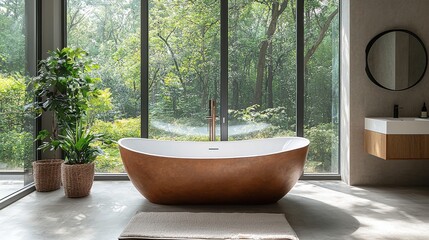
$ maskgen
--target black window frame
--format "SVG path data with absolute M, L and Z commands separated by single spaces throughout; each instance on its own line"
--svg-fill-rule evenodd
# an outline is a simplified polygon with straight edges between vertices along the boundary
M 296 136 L 300 137 L 304 137 L 304 133 L 305 83 L 305 71 L 304 58 L 305 54 L 304 21 L 304 11 L 305 1 L 298 0 L 296 3 L 296 42 L 297 46 L 296 51 L 296 75 L 297 79 L 296 88 Z M 228 0 L 220 0 L 220 82 L 220 120 L 221 141 L 228 141 Z M 141 138 L 149 138 L 149 66 L 149 0 L 142 0 L 141 5 L 141 93 Z M 338 173 L 323 173 L 303 174 L 302 179 L 337 180 L 341 180 L 341 162 L 339 158 L 338 165 Z M 62 7 L 63 5 L 62 42 L 67 47 L 67 0 L 63 0 Z M 341 0 L 339 0 L 339 18 L 341 21 Z M 338 115 L 338 121 L 341 122 L 341 117 Z M 338 137 L 340 140 L 341 134 L 340 129 Z M 339 47 L 341 50 L 341 41 L 339 41 Z M 341 150 L 340 143 L 337 151 Z M 341 62 L 341 54 L 338 61 Z M 341 89 L 341 83 L 339 83 L 339 89 Z M 340 68 L 339 70 L 339 76 L 341 76 Z M 340 102 L 341 94 L 338 100 Z
M 24 184 L 21 189 L 10 194 L 0 199 L 0 210 L 6 207 L 29 194 L 35 190 L 34 181 L 32 175 L 32 168 L 24 168 Z M 27 62 L 27 64 L 34 64 L 36 73 L 39 69 L 38 63 L 41 59 L 42 53 L 42 33 L 41 35 L 42 27 L 42 0 L 33 0 L 35 5 L 33 10 L 35 14 L 34 18 L 35 22 L 34 39 L 37 42 L 33 45 L 36 47 L 35 52 L 35 58 L 36 62 Z M 42 129 L 42 119 L 43 118 L 39 117 L 33 120 L 34 128 L 33 132 L 33 136 L 36 136 L 38 132 Z M 34 160 L 41 160 L 41 150 L 36 150 L 41 143 L 38 141 L 33 143 L 33 152 Z M 25 161 L 30 161 L 33 159 L 28 159 Z M 31 73 L 31 75 L 35 73 Z

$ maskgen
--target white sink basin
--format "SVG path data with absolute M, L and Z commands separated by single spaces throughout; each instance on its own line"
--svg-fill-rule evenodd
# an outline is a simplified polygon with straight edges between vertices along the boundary
M 429 119 L 417 118 L 390 118 L 365 118 L 365 129 L 368 130 L 384 134 L 429 134 Z

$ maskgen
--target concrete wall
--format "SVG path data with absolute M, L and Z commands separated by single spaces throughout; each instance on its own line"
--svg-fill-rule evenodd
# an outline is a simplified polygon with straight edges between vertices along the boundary
M 368 42 L 377 34 L 389 29 L 400 28 L 409 30 L 417 34 L 422 40 L 427 48 L 429 47 L 429 0 L 342 0 L 342 11 L 341 42 L 342 46 L 341 73 L 341 118 L 341 159 L 343 180 L 352 185 L 429 185 L 429 160 L 403 160 L 387 161 L 371 156 L 364 151 L 363 141 L 364 131 L 364 117 L 376 117 L 393 116 L 393 104 L 400 104 L 400 117 L 418 117 L 424 101 L 429 104 L 429 72 L 426 73 L 422 81 L 413 88 L 398 92 L 389 91 L 378 87 L 370 81 L 365 72 L 365 49 Z
M 53 51 L 62 48 L 61 23 L 62 25 L 61 5 L 61 1 L 55 0 L 41 0 L 42 14 L 41 19 L 42 23 L 41 36 L 42 40 L 41 51 L 42 55 L 41 58 L 44 59 L 48 56 L 48 51 Z M 46 129 L 50 130 L 52 125 L 52 118 L 53 118 L 51 113 L 47 113 L 42 116 L 42 129 Z M 61 156 L 60 151 L 55 152 L 45 151 L 42 154 L 41 159 L 60 158 Z
M 41 35 L 42 33 L 42 57 L 43 59 L 48 56 L 47 52 L 55 50 L 58 48 L 62 48 L 62 37 L 61 32 L 62 34 L 61 28 L 62 26 L 61 1 L 55 0 L 42 0 L 41 2 L 42 10 L 42 14 L 41 18 L 42 24 Z

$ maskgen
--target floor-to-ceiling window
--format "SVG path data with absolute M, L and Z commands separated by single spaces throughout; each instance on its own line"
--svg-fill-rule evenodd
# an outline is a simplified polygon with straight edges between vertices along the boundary
M 176 0 L 149 0 L 149 72 L 148 76 L 149 82 L 149 137 L 159 139 L 189 140 L 208 141 L 207 119 L 209 99 L 219 100 L 220 60 L 220 6 L 219 1 L 207 0 L 190 1 Z
M 28 77 L 33 76 L 36 72 L 37 53 L 36 36 L 36 0 L 0 0 L 0 117 L 0 199 L 5 197 L 22 188 L 26 185 L 32 182 L 31 171 L 31 162 L 36 159 L 35 148 L 33 142 L 35 130 L 35 120 L 32 115 L 24 111 L 24 105 L 31 101 L 32 95 L 31 90 L 27 89 Z
M 99 87 L 105 90 L 105 98 L 93 105 L 94 128 L 115 140 L 123 137 L 140 136 L 161 139 L 208 141 L 209 132 L 207 122 L 209 99 L 217 100 L 217 140 L 222 133 L 222 140 L 237 140 L 283 136 L 303 135 L 311 140 L 310 154 L 305 169 L 305 173 L 338 173 L 339 40 L 339 0 L 307 0 L 300 2 L 293 0 L 260 1 L 244 0 L 202 0 L 190 1 L 168 0 L 128 1 L 110 0 L 67 0 L 67 41 L 69 46 L 85 48 L 100 66 L 99 75 L 102 80 Z M 105 148 L 107 154 L 97 160 L 97 171 L 102 172 L 123 172 L 117 146 L 109 146 Z M 301 54 L 303 69 L 297 68 L 297 57 Z M 297 38 L 297 30 L 305 31 L 303 38 Z M 299 24 L 298 16 L 303 16 L 303 22 Z M 303 52 L 296 51 L 301 45 Z M 296 87 L 301 83 L 303 88 Z
M 304 63 L 304 136 L 311 140 L 311 147 L 305 167 L 305 173 L 338 173 L 339 161 L 339 79 L 339 0 L 306 0 L 304 8 Z
M 296 5 L 295 1 L 260 1 L 234 0 L 228 2 L 229 24 L 228 28 L 229 46 L 228 50 L 229 56 L 229 80 L 229 96 L 228 100 L 229 120 L 228 138 L 235 140 L 284 136 L 296 136 L 296 130 L 296 20 L 295 13 Z
M 141 0 L 67 0 L 67 46 L 72 47 L 79 47 L 88 52 L 93 61 L 99 65 L 99 69 L 93 73 L 102 80 L 97 85 L 103 92 L 96 101 L 91 101 L 88 113 L 94 130 L 113 140 L 118 140 L 123 137 L 140 137 L 141 99 L 141 62 L 140 58 L 141 40 L 140 20 L 141 16 Z M 117 146 L 113 144 L 109 146 L 101 146 L 106 154 L 96 159 L 96 172 L 116 173 L 124 171 Z

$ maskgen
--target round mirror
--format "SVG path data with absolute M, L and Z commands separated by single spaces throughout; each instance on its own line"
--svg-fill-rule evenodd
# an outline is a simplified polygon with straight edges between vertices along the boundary
M 389 90 L 398 91 L 410 88 L 418 83 L 423 77 L 426 71 L 427 65 L 427 54 L 426 49 L 422 41 L 412 32 L 405 30 L 390 30 L 379 34 L 370 41 L 366 49 L 366 72 L 368 76 L 376 85 Z

